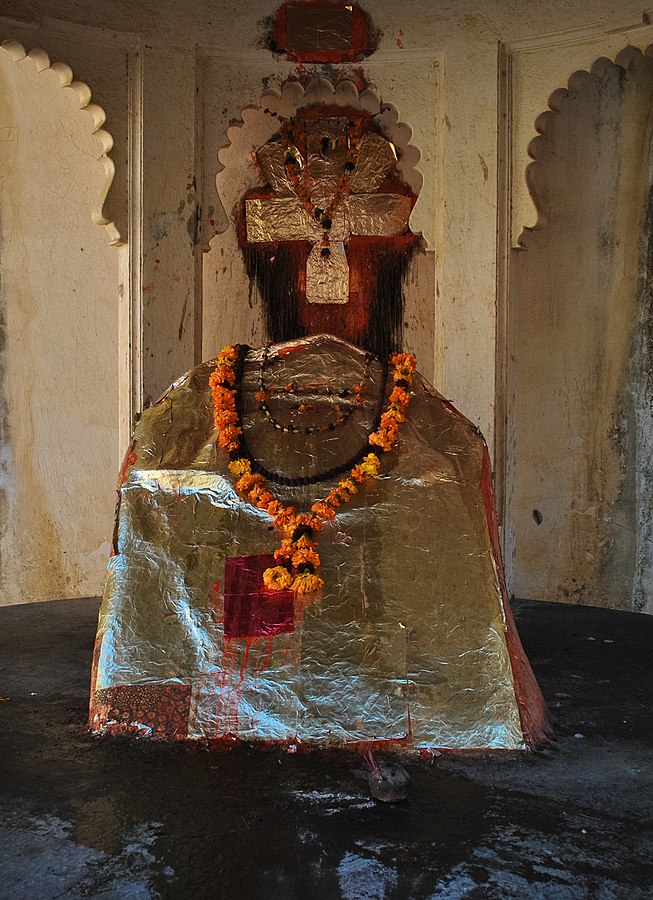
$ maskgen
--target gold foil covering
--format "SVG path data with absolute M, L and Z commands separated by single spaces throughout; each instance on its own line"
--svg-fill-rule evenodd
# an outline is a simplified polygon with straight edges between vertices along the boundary
M 348 302 L 349 294 L 349 268 L 343 244 L 331 242 L 329 249 L 329 256 L 324 256 L 319 245 L 315 243 L 307 260 L 306 279 L 306 298 L 308 303 L 337 304 L 343 304 Z
M 308 215 L 300 199 L 294 196 L 268 199 L 246 199 L 246 218 L 247 240 L 252 243 L 261 242 L 307 240 L 312 228 Z
M 271 186 L 278 195 L 283 196 L 294 195 L 292 183 L 285 166 L 286 152 L 283 144 L 277 141 L 269 141 L 257 150 L 256 157 L 266 182 Z M 301 155 L 293 146 L 293 152 L 303 169 L 303 161 Z
M 288 50 L 304 52 L 323 50 L 337 50 L 344 51 L 352 48 L 352 7 L 331 5 L 322 3 L 318 7 L 306 4 L 296 6 L 288 5 L 286 9 Z
M 307 163 L 310 176 L 313 182 L 318 184 L 328 179 L 334 180 L 343 174 L 348 152 L 348 118 L 326 117 L 306 122 Z
M 349 186 L 354 193 L 375 192 L 392 172 L 397 162 L 397 158 L 394 145 L 377 133 L 367 133 L 361 141 L 356 167 L 349 180 Z
M 349 198 L 348 209 L 348 217 L 350 232 L 355 235 L 393 236 L 404 233 L 407 229 L 412 205 L 411 197 L 402 195 L 384 194 L 371 194 L 353 195 Z
M 417 376 L 407 422 L 401 426 L 398 448 L 383 456 L 381 475 L 352 499 L 318 535 L 325 589 L 307 605 L 295 598 L 294 632 L 270 637 L 230 638 L 225 636 L 225 560 L 272 552 L 279 544 L 268 515 L 238 498 L 222 451 L 216 450 L 208 378 L 214 364 L 206 362 L 178 381 L 156 405 L 142 413 L 120 498 L 116 529 L 116 555 L 111 559 L 99 623 L 95 690 L 128 685 L 189 686 L 188 737 L 299 741 L 322 744 L 401 739 L 414 748 L 522 748 L 524 744 L 507 646 L 501 594 L 480 485 L 484 443 L 474 427 L 451 408 L 424 380 Z M 266 467 L 290 478 L 315 475 L 346 461 L 364 443 L 373 424 L 379 392 L 385 390 L 381 364 L 340 340 L 319 336 L 269 349 L 262 375 L 275 421 L 300 425 L 320 421 L 327 429 L 320 433 L 288 433 L 274 427 L 255 401 L 264 356 L 261 350 L 248 353 L 242 383 L 242 420 L 251 453 Z M 271 485 L 281 499 L 305 511 L 336 482 L 298 486 Z M 93 726 L 101 731 L 110 722 L 109 706 L 99 706 Z M 344 423 L 330 431 L 327 423 L 339 420 L 337 405 L 350 411 Z M 363 383 L 363 403 L 352 403 L 350 390 Z M 297 397 L 307 399 L 307 419 L 297 409 Z
M 397 160 L 394 146 L 379 134 L 367 132 L 361 140 L 354 169 L 348 181 L 349 195 L 343 193 L 333 213 L 329 237 L 331 256 L 321 256 L 318 246 L 323 237 L 321 223 L 307 212 L 301 199 L 296 196 L 285 166 L 286 148 L 278 141 L 270 141 L 257 150 L 257 158 L 265 179 L 279 196 L 268 199 L 246 200 L 246 226 L 248 243 L 305 240 L 315 242 L 306 269 L 306 298 L 309 303 L 347 303 L 349 295 L 349 269 L 344 249 L 336 245 L 345 243 L 351 234 L 386 237 L 402 234 L 407 229 L 412 204 L 409 196 L 375 192 L 393 170 Z M 348 152 L 348 118 L 325 117 L 306 123 L 307 158 L 306 165 L 295 145 L 290 145 L 310 188 L 310 196 L 315 208 L 328 209 L 337 189 L 337 180 L 343 174 Z

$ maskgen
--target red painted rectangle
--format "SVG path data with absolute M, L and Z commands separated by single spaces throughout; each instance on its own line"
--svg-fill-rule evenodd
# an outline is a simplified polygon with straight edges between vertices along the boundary
M 228 558 L 225 562 L 224 618 L 224 635 L 228 638 L 242 638 L 264 636 L 270 637 L 282 633 L 290 634 L 295 631 L 294 614 L 294 592 L 290 590 L 278 591 L 267 590 L 263 585 L 263 574 L 264 570 L 277 564 L 272 553 Z

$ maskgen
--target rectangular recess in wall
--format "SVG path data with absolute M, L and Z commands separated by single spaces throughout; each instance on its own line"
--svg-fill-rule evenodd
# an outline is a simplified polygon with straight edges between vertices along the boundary
M 288 49 L 298 51 L 329 50 L 350 50 L 352 46 L 352 6 L 335 6 L 331 4 L 299 5 L 287 4 L 287 35 Z

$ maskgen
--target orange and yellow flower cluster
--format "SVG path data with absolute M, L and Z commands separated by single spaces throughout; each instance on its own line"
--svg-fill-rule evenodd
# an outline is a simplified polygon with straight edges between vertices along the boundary
M 292 589 L 297 593 L 313 593 L 322 589 L 324 581 L 316 572 L 321 565 L 317 545 L 313 539 L 325 522 L 333 519 L 341 506 L 349 501 L 366 481 L 377 477 L 381 461 L 375 452 L 369 452 L 323 499 L 313 503 L 309 513 L 298 513 L 294 507 L 284 505 L 268 488 L 264 477 L 253 472 L 251 463 L 246 457 L 238 456 L 229 463 L 229 469 L 236 479 L 235 488 L 242 497 L 271 516 L 275 527 L 284 537 L 274 555 L 278 565 L 264 570 L 263 579 L 266 588 L 273 591 Z M 239 437 L 242 433 L 236 408 L 236 367 L 239 349 L 231 344 L 219 353 L 216 367 L 209 380 L 213 398 L 214 420 L 218 433 L 218 444 L 233 456 L 240 449 Z M 399 424 L 405 421 L 415 369 L 415 359 L 409 354 L 393 354 L 392 359 L 394 387 L 390 396 L 388 408 L 381 416 L 379 428 L 369 436 L 369 444 L 378 446 L 386 453 L 394 445 Z
M 399 427 L 406 419 L 416 362 L 414 357 L 407 353 L 396 353 L 389 358 L 393 368 L 393 374 L 394 387 L 390 395 L 388 408 L 381 416 L 379 428 L 369 436 L 369 444 L 382 448 L 383 452 L 388 452 L 394 445 Z
M 236 392 L 235 388 L 236 380 L 235 367 L 239 353 L 237 346 L 229 345 L 218 354 L 216 367 L 209 377 L 209 384 L 212 394 L 214 423 L 218 433 L 218 444 L 229 453 L 236 452 L 239 447 L 239 438 L 242 433 L 236 408 Z

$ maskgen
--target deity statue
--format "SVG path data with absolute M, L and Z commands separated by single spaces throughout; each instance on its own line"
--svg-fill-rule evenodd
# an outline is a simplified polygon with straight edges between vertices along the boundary
M 292 119 L 280 119 L 278 132 L 254 153 L 262 184 L 249 190 L 242 200 L 239 221 L 239 238 L 250 277 L 256 281 L 265 307 L 267 336 L 274 341 L 327 331 L 383 356 L 401 346 L 403 325 L 403 285 L 413 253 L 422 240 L 409 229 L 409 217 L 417 198 L 398 167 L 397 147 L 383 135 L 374 115 L 359 109 L 321 104 L 301 108 Z
M 139 421 L 121 473 L 113 552 L 101 612 L 93 667 L 90 724 L 95 732 L 131 732 L 166 739 L 259 740 L 324 746 L 384 741 L 412 750 L 524 749 L 543 739 L 546 716 L 542 698 L 517 636 L 503 584 L 487 449 L 479 432 L 420 376 L 407 353 L 384 359 L 333 336 L 319 335 L 253 348 L 234 346 L 182 377 Z

